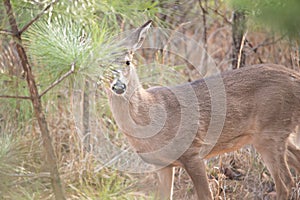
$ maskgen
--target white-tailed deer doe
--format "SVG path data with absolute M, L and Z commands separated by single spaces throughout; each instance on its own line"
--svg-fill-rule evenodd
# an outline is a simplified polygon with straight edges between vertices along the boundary
M 289 136 L 299 124 L 300 120 L 300 74 L 281 66 L 269 64 L 251 66 L 219 74 L 225 89 L 225 120 L 220 133 L 214 133 L 219 136 L 205 156 L 199 154 L 207 147 L 205 139 L 213 115 L 210 91 L 206 83 L 207 80 L 211 82 L 218 81 L 215 76 L 172 87 L 152 87 L 146 90 L 142 87 L 135 69 L 131 61 L 134 51 L 141 47 L 151 23 L 149 20 L 148 22 L 135 31 L 127 40 L 125 45 L 128 51 L 124 58 L 115 78 L 107 92 L 112 112 L 118 126 L 127 137 L 131 145 L 145 162 L 161 167 L 158 171 L 159 181 L 159 199 L 172 199 L 173 167 L 183 167 L 191 177 L 199 199 L 213 199 L 209 186 L 203 159 L 239 149 L 247 144 L 252 144 L 260 154 L 265 164 L 269 170 L 275 182 L 276 188 L 276 199 L 281 200 L 287 200 L 290 190 L 294 183 L 289 169 L 288 164 L 300 173 L 300 149 L 288 140 Z M 192 99 L 190 91 L 191 89 L 196 99 L 193 106 L 196 113 L 185 113 L 181 111 L 192 102 L 182 103 L 181 99 Z M 187 127 L 179 127 L 184 117 L 188 116 L 193 121 L 191 130 Z M 167 150 L 164 153 L 164 146 L 175 142 L 173 153 Z M 176 145 L 180 149 L 181 145 L 188 147 L 176 157 Z M 156 122 L 161 127 L 155 127 Z

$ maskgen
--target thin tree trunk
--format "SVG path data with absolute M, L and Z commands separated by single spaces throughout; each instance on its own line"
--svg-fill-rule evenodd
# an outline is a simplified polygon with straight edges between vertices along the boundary
M 85 82 L 83 94 L 83 118 L 82 116 L 83 124 L 83 129 L 84 144 L 87 151 L 90 151 L 90 125 L 89 121 L 90 115 L 90 103 L 89 105 L 90 98 L 89 94 L 90 90 L 89 82 L 86 78 Z
M 50 171 L 51 179 L 54 195 L 57 200 L 64 200 L 65 198 L 64 192 L 58 170 L 57 166 L 56 157 L 52 143 L 47 123 L 42 107 L 41 99 L 39 95 L 38 91 L 32 71 L 25 51 L 22 45 L 21 34 L 20 34 L 12 8 L 10 0 L 3 0 L 4 4 L 13 35 L 13 39 L 16 43 L 15 47 L 17 51 L 19 57 L 21 61 L 22 68 L 23 68 L 28 86 L 35 115 L 37 119 L 41 133 L 46 155 L 46 161 Z
M 203 25 L 202 38 L 202 43 L 204 47 L 204 51 L 202 51 L 201 63 L 200 64 L 201 74 L 203 77 L 207 74 L 208 70 L 208 53 L 207 36 L 207 19 L 206 17 L 208 13 L 207 12 L 207 0 L 199 0 L 199 4 L 202 12 L 202 21 Z
M 245 53 L 243 48 L 244 46 L 245 41 L 246 25 L 246 20 L 244 11 L 234 11 L 233 14 L 232 33 L 233 44 L 232 53 L 232 68 L 235 69 L 242 67 L 245 65 L 246 58 Z

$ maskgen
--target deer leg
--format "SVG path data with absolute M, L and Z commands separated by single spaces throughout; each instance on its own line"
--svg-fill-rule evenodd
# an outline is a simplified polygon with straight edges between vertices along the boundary
M 274 180 L 276 188 L 276 196 L 277 200 L 284 200 L 288 199 L 289 193 L 292 186 L 294 184 L 293 181 L 291 174 L 287 165 L 286 156 L 287 147 L 286 143 L 286 139 L 282 139 L 282 141 L 280 141 L 276 140 L 275 135 L 273 139 L 271 135 L 267 135 L 268 139 L 261 138 L 256 141 L 260 141 L 253 144 L 259 153 L 260 153 L 265 164 L 269 170 Z
M 185 160 L 184 165 L 185 169 L 191 178 L 194 186 L 196 190 L 197 194 L 199 200 L 211 200 L 213 199 L 212 194 L 210 190 L 207 177 L 205 164 L 203 160 L 198 157 L 193 157 L 195 158 L 190 158 Z
M 173 189 L 174 175 L 174 167 L 166 167 L 157 171 L 158 177 L 159 179 L 158 190 L 156 195 L 158 199 L 165 200 L 172 200 Z
M 287 145 L 287 151 L 286 153 L 288 165 L 292 167 L 299 173 L 300 173 L 300 149 L 295 145 L 291 142 L 289 141 Z

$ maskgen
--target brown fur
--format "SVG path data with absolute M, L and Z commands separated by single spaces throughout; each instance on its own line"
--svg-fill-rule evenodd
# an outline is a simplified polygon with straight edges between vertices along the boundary
M 109 101 L 113 115 L 119 127 L 126 135 L 130 143 L 146 162 L 163 167 L 158 173 L 160 178 L 160 199 L 170 199 L 172 183 L 172 167 L 177 166 L 184 167 L 192 179 L 199 199 L 212 199 L 205 170 L 203 159 L 239 149 L 247 144 L 252 144 L 261 155 L 275 182 L 278 200 L 283 200 L 288 198 L 293 182 L 287 162 L 299 172 L 300 168 L 300 149 L 288 141 L 289 136 L 300 122 L 300 74 L 281 66 L 271 64 L 251 66 L 223 73 L 219 76 L 215 76 L 172 87 L 154 87 L 146 90 L 141 87 L 133 65 L 130 64 L 126 78 L 127 90 L 124 95 L 117 95 L 109 91 Z M 225 119 L 221 133 L 214 145 L 206 141 L 207 132 L 213 116 L 211 94 L 207 84 L 218 82 L 219 78 L 223 81 L 225 92 Z M 195 109 L 199 110 L 199 115 L 190 115 L 191 125 L 197 127 L 189 129 L 180 129 L 183 108 L 188 107 L 191 103 L 195 103 Z M 184 152 L 178 157 L 168 150 L 161 150 L 165 146 L 174 142 L 171 151 L 176 152 L 177 148 L 188 143 L 192 136 L 192 141 Z M 191 87 L 197 99 L 196 103 L 186 98 L 186 105 L 182 105 L 179 97 L 186 97 Z M 154 131 L 150 128 L 156 126 L 160 129 Z M 222 122 L 221 118 L 214 123 Z M 200 154 L 207 150 L 207 154 Z M 191 129 L 196 131 L 190 133 Z M 161 120 L 165 123 L 160 124 Z M 143 128 L 149 126 L 149 129 Z

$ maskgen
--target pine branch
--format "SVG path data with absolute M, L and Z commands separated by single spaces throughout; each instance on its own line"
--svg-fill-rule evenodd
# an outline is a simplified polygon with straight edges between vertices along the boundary
M 25 99 L 30 100 L 31 98 L 32 97 L 25 96 L 21 96 L 7 95 L 0 95 L 0 98 L 8 98 L 21 99 Z
M 3 29 L 0 29 L 0 34 L 7 35 L 13 35 L 13 33 L 11 31 Z
M 60 83 L 61 82 L 66 78 L 73 73 L 74 73 L 75 67 L 75 63 L 74 61 L 71 65 L 71 69 L 58 79 L 55 81 L 46 89 L 39 95 L 40 98 L 44 95 L 50 90 Z

